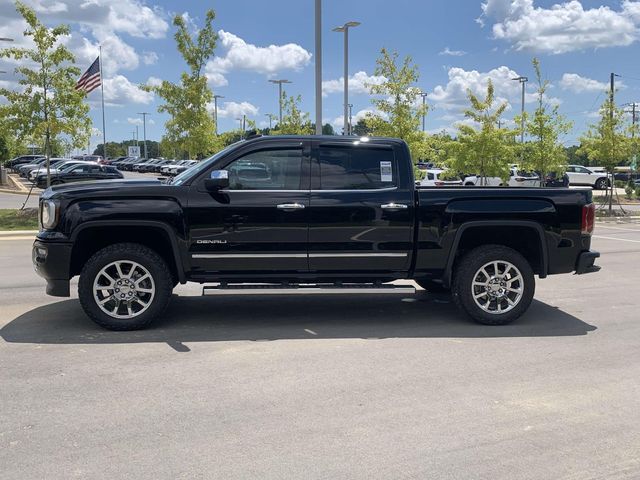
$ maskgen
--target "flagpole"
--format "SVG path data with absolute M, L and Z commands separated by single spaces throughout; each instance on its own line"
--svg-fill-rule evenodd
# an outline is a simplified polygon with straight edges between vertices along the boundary
M 103 136 L 103 160 L 107 160 L 106 149 L 106 141 L 105 120 L 104 97 L 104 81 L 102 65 L 102 61 L 101 44 L 99 47 L 99 59 L 101 87 L 101 92 L 102 114 Z

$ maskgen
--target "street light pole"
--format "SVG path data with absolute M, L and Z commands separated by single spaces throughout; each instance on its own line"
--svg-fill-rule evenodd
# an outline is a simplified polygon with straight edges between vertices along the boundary
M 528 81 L 528 77 L 521 76 L 511 79 L 520 82 L 522 88 L 521 97 L 521 143 L 524 143 L 524 125 L 525 121 L 524 117 L 525 109 L 525 85 Z
M 423 114 L 422 115 L 422 131 L 425 132 L 426 128 L 426 97 L 429 95 L 426 93 L 421 91 L 417 93 L 422 97 Z
M 265 115 L 269 118 L 269 130 L 273 129 L 272 128 L 272 120 L 274 116 L 274 115 L 270 113 L 266 113 Z
M 360 22 L 350 21 L 341 26 L 333 29 L 334 32 L 340 32 L 344 33 L 344 85 L 343 116 L 344 120 L 343 135 L 348 135 L 348 102 L 348 33 L 350 28 L 360 25 Z
M 315 130 L 316 135 L 322 135 L 322 45 L 321 41 L 322 9 L 322 0 L 315 0 L 315 52 L 316 56 L 315 61 L 315 121 L 316 125 Z
M 349 110 L 349 112 L 348 133 L 346 134 L 351 135 L 353 127 L 352 124 L 352 110 L 353 104 L 348 104 Z
M 224 96 L 219 95 L 215 95 L 213 96 L 214 100 L 214 132 L 217 137 L 218 133 L 218 118 L 217 99 L 220 98 L 224 98 Z
M 278 80 L 269 80 L 269 82 L 276 84 L 278 84 L 279 90 L 278 89 L 279 94 L 278 99 L 279 97 L 279 123 L 282 124 L 282 84 L 288 83 L 292 83 L 292 82 L 286 79 L 280 79 Z
M 143 116 L 143 133 L 144 151 L 145 159 L 148 159 L 147 149 L 146 134 L 146 116 L 150 113 L 146 112 L 139 112 L 137 113 Z

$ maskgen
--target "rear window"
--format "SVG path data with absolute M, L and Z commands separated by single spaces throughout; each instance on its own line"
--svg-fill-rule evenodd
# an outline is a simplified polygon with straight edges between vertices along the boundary
M 321 146 L 319 155 L 321 184 L 321 190 L 356 190 L 389 188 L 397 185 L 397 168 L 393 150 L 360 146 L 356 147 L 348 146 Z

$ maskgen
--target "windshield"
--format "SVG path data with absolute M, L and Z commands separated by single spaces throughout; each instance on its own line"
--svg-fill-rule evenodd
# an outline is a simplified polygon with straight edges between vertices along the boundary
M 232 144 L 210 157 L 197 163 L 195 163 L 185 171 L 174 177 L 172 181 L 168 182 L 174 185 L 182 185 L 189 179 L 196 176 L 228 152 L 243 142 L 242 140 Z

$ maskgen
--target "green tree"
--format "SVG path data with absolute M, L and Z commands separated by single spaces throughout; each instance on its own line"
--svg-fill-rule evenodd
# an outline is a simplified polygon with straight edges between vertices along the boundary
M 426 115 L 426 107 L 419 103 L 420 91 L 416 86 L 419 76 L 418 69 L 409 56 L 405 57 L 399 66 L 397 52 L 390 53 L 383 48 L 380 56 L 376 61 L 376 67 L 374 75 L 384 77 L 384 81 L 379 84 L 368 84 L 370 94 L 384 98 L 375 98 L 371 101 L 381 114 L 367 114 L 366 123 L 372 135 L 395 137 L 405 140 L 408 144 L 412 154 L 416 153 L 416 149 L 422 138 L 419 126 L 424 113 Z
M 447 166 L 455 172 L 472 173 L 479 175 L 483 184 L 487 177 L 499 177 L 506 181 L 509 175 L 510 164 L 513 162 L 515 150 L 514 137 L 515 131 L 498 127 L 498 123 L 507 106 L 506 102 L 494 107 L 495 100 L 493 83 L 489 80 L 485 99 L 480 99 L 467 89 L 467 94 L 471 107 L 464 112 L 465 117 L 472 121 L 474 125 L 470 125 L 463 123 L 459 124 L 457 141 L 448 143 L 448 155 Z
M 183 16 L 177 14 L 172 23 L 178 28 L 175 37 L 177 48 L 190 70 L 181 74 L 180 83 L 174 83 L 164 80 L 159 86 L 142 86 L 145 90 L 154 92 L 164 100 L 158 108 L 159 112 L 167 113 L 170 118 L 165 124 L 167 141 L 188 154 L 189 158 L 203 158 L 216 149 L 215 127 L 213 119 L 207 110 L 207 104 L 213 101 L 213 93 L 207 84 L 207 78 L 202 74 L 206 63 L 213 55 L 216 45 L 217 35 L 213 26 L 215 15 L 214 10 L 208 10 L 204 27 L 193 36 L 189 31 L 188 24 Z
M 322 126 L 322 134 L 325 135 L 334 135 L 336 134 L 334 128 L 330 123 L 327 123 Z
M 32 38 L 35 48 L 14 47 L 0 50 L 0 58 L 11 58 L 18 61 L 19 65 L 15 70 L 21 77 L 18 82 L 22 87 L 19 91 L 0 87 L 0 95 L 5 97 L 9 103 L 0 107 L 0 118 L 6 119 L 3 123 L 16 133 L 19 142 L 27 141 L 44 145 L 44 152 L 47 157 L 51 157 L 53 145 L 62 143 L 62 136 L 66 137 L 65 143 L 78 148 L 86 145 L 90 134 L 91 121 L 88 116 L 89 106 L 83 102 L 86 92 L 74 89 L 81 71 L 74 65 L 75 57 L 60 40 L 71 33 L 68 26 L 60 25 L 50 28 L 41 23 L 32 9 L 18 1 L 15 8 L 28 25 L 23 35 Z M 46 163 L 47 173 L 49 169 L 49 159 Z
M 538 59 L 534 58 L 532 62 L 535 70 L 537 86 L 537 106 L 532 116 L 525 115 L 525 133 L 531 137 L 531 141 L 524 145 L 520 145 L 521 150 L 522 168 L 540 173 L 540 183 L 543 187 L 547 173 L 552 172 L 563 173 L 567 159 L 564 147 L 558 140 L 560 136 L 568 133 L 572 127 L 572 122 L 568 121 L 558 112 L 559 105 L 550 106 L 546 99 L 546 93 L 549 87 L 549 80 L 543 80 Z M 516 123 L 520 126 L 520 118 L 516 117 Z
M 358 136 L 368 136 L 372 135 L 372 132 L 367 123 L 366 119 L 361 119 L 357 121 L 357 122 L 353 127 L 353 133 Z
M 630 127 L 624 116 L 624 111 L 616 107 L 610 96 L 600 107 L 600 117 L 598 123 L 590 125 L 589 129 L 585 135 L 581 137 L 581 145 L 578 152 L 586 154 L 590 161 L 598 163 L 606 168 L 610 178 L 607 194 L 609 201 L 609 213 L 612 214 L 612 203 L 614 183 L 613 174 L 616 166 L 629 160 L 632 150 L 632 143 L 629 137 Z
M 277 135 L 309 135 L 313 133 L 313 129 L 310 120 L 309 113 L 301 111 L 299 105 L 302 100 L 300 95 L 296 96 L 287 97 L 286 92 L 283 90 L 282 99 L 283 117 L 282 122 L 276 125 L 270 134 Z

